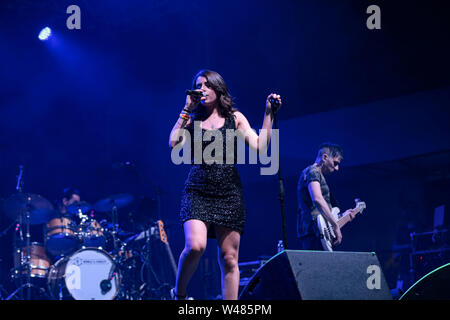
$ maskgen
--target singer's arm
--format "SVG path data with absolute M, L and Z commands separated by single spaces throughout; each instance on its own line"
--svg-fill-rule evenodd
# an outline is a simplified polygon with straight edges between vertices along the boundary
M 169 138 L 169 146 L 172 148 L 176 146 L 176 145 L 180 143 L 184 144 L 185 142 L 184 135 L 185 137 L 185 132 L 184 128 L 190 124 L 190 119 L 188 120 L 182 119 L 180 116 L 172 129 Z
M 172 148 L 178 144 L 182 143 L 181 147 L 185 143 L 186 139 L 184 139 L 186 131 L 183 129 L 191 123 L 191 119 L 187 120 L 183 119 L 180 116 L 172 129 L 169 138 L 169 146 Z M 185 105 L 183 110 L 193 110 L 200 102 L 200 101 L 205 99 L 203 95 L 201 98 L 199 96 L 191 98 L 191 96 L 187 94 Z
M 262 128 L 259 135 L 252 129 L 247 119 L 241 112 L 237 111 L 234 113 L 236 117 L 236 126 L 241 136 L 245 141 L 248 146 L 253 149 L 262 152 L 266 152 L 269 145 L 272 131 L 273 122 L 273 118 L 272 107 L 270 101 L 271 98 L 279 100 L 281 105 L 281 100 L 280 95 L 272 94 L 267 97 L 266 104 L 266 108 L 264 116 Z

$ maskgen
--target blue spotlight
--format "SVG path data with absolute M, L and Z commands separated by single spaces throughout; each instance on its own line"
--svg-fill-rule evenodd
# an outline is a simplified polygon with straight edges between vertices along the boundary
M 50 28 L 49 27 L 45 27 L 45 28 L 41 30 L 38 37 L 41 41 L 45 41 L 49 39 L 51 35 L 52 32 Z

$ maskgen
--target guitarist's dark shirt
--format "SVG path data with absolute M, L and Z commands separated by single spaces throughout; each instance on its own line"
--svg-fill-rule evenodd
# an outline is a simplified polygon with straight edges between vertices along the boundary
M 301 174 L 298 182 L 297 191 L 298 206 L 297 227 L 297 234 L 300 239 L 306 236 L 314 235 L 318 236 L 318 231 L 315 225 L 315 218 L 319 212 L 312 200 L 307 186 L 313 181 L 319 181 L 322 194 L 325 200 L 331 209 L 330 191 L 325 178 L 318 167 L 314 164 L 304 169 Z

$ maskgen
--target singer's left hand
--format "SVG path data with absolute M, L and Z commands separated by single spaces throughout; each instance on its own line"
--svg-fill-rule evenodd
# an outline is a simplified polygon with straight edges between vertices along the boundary
M 267 98 L 266 103 L 266 107 L 267 109 L 271 109 L 272 108 L 272 104 L 271 104 L 270 100 L 273 99 L 278 101 L 280 105 L 278 109 L 281 108 L 282 103 L 281 98 L 281 96 L 277 94 L 271 93 Z

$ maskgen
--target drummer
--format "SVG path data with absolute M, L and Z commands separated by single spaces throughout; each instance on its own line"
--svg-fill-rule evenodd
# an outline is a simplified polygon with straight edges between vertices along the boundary
M 77 227 L 79 223 L 73 208 L 81 204 L 81 199 L 79 190 L 72 187 L 63 188 L 61 200 L 56 200 L 55 203 L 56 210 L 52 211 L 49 215 L 48 219 L 44 227 L 44 236 L 45 246 L 48 254 L 56 260 L 63 255 L 67 255 L 75 251 L 79 245 L 79 240 L 77 234 Z
M 80 203 L 81 199 L 80 193 L 78 189 L 70 187 L 68 187 L 63 190 L 62 201 L 58 204 L 59 210 L 62 214 L 67 214 L 67 207 L 75 203 Z

